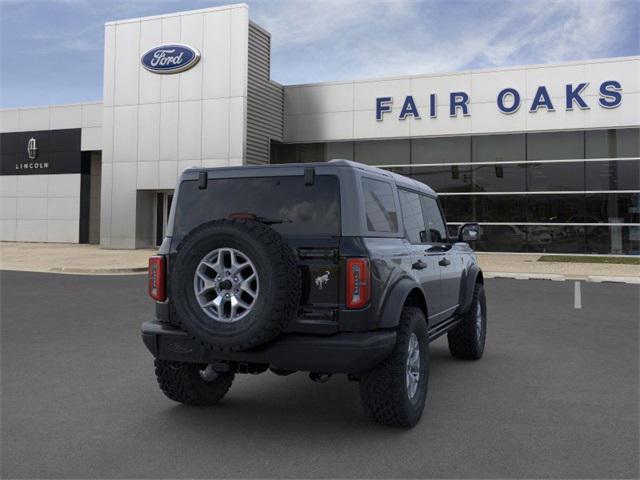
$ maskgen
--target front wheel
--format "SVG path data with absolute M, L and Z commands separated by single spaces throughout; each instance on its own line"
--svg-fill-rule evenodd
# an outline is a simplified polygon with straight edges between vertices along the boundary
M 223 398 L 228 391 L 234 379 L 234 373 L 216 373 L 211 366 L 192 363 L 167 361 L 155 359 L 155 370 L 158 383 L 164 394 L 170 399 L 183 404 L 203 406 L 216 404 Z
M 470 360 L 477 360 L 481 358 L 483 354 L 486 336 L 487 320 L 486 299 L 483 285 L 480 283 L 476 283 L 474 289 L 472 303 L 469 310 L 458 325 L 448 333 L 448 343 L 450 352 L 455 358 Z
M 396 346 L 390 356 L 361 378 L 360 385 L 361 402 L 367 415 L 382 424 L 394 426 L 411 427 L 417 424 L 423 412 L 427 393 L 429 370 L 429 346 L 426 321 L 424 313 L 420 308 L 404 307 L 397 333 Z

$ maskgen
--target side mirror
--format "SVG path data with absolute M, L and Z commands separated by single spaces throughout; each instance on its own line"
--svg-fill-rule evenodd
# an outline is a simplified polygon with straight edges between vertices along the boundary
M 463 242 L 470 242 L 477 241 L 479 237 L 480 231 L 480 226 L 476 223 L 465 223 L 459 227 L 458 234 L 458 241 Z

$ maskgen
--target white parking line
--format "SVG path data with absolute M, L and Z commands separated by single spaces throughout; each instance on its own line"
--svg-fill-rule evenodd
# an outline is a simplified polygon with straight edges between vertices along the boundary
M 575 281 L 574 286 L 574 308 L 576 309 L 580 309 L 582 308 L 581 295 L 581 282 L 579 281 Z

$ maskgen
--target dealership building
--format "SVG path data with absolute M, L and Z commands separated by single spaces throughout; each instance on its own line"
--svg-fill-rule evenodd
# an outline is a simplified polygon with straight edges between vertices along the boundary
M 283 86 L 270 79 L 270 34 L 250 20 L 248 6 L 237 5 L 106 23 L 105 27 L 103 102 L 0 110 L 0 234 L 3 241 L 98 243 L 104 248 L 132 249 L 157 245 L 162 238 L 175 185 L 183 169 L 349 159 L 399 172 L 427 183 L 439 193 L 448 223 L 454 225 L 476 220 L 483 228 L 477 248 L 485 251 L 620 254 L 640 254 L 640 56 L 438 74 L 418 73 L 408 76 Z

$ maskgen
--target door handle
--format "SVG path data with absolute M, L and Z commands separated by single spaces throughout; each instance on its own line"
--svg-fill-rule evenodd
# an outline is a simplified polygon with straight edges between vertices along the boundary
M 421 270 L 427 267 L 427 264 L 421 260 L 419 260 L 412 264 L 412 269 L 419 270 Z
M 446 266 L 450 265 L 451 262 L 445 257 L 444 257 L 437 263 L 441 266 Z

